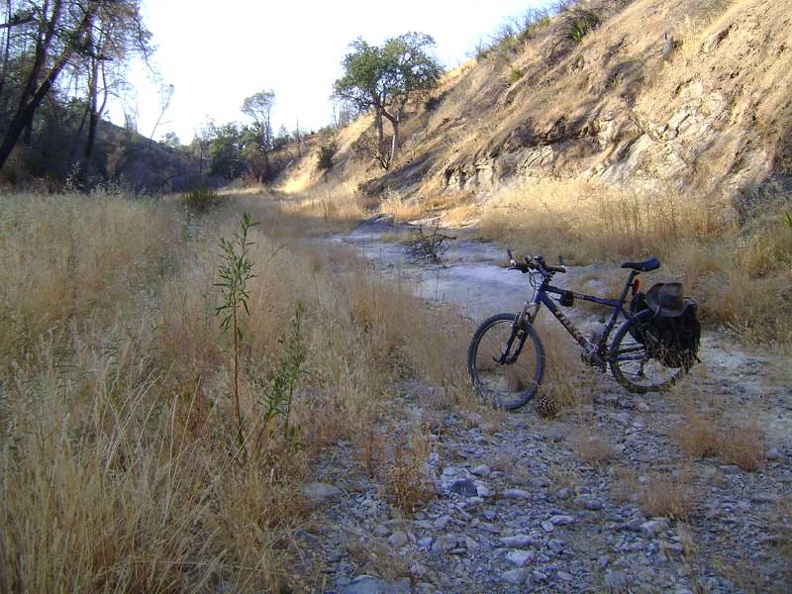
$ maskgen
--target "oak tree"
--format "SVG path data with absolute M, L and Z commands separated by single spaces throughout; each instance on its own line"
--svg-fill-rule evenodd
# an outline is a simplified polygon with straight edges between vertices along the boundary
M 103 110 L 104 96 L 100 99 L 101 90 L 107 89 L 107 64 L 113 60 L 120 60 L 136 47 L 147 49 L 150 35 L 142 25 L 139 12 L 140 0 L 7 0 L 0 8 L 0 94 L 4 98 L 0 103 L 0 168 L 4 165 L 25 130 L 31 131 L 37 111 L 43 101 L 57 86 L 62 73 L 70 68 L 75 72 L 86 72 L 86 92 L 89 114 L 89 140 L 86 151 L 90 154 L 96 126 Z
M 394 160 L 399 146 L 400 123 L 406 107 L 410 101 L 436 87 L 443 69 L 436 58 L 429 53 L 435 43 L 432 37 L 423 33 L 410 32 L 394 38 L 387 39 L 382 46 L 371 45 L 361 38 L 356 39 L 350 46 L 353 51 L 346 55 L 342 62 L 344 76 L 334 82 L 334 97 L 352 106 L 360 113 L 373 110 L 377 136 L 376 157 L 384 170 L 388 171 Z M 393 129 L 390 149 L 385 145 L 384 120 L 388 121 Z

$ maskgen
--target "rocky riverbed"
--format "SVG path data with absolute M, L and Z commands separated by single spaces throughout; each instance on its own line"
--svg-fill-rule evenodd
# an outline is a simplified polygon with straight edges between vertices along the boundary
M 304 491 L 312 510 L 309 523 L 293 537 L 302 559 L 300 570 L 315 590 L 324 594 L 546 592 L 678 593 L 792 592 L 792 408 L 788 370 L 769 354 L 746 352 L 721 332 L 708 329 L 703 337 L 702 362 L 682 385 L 668 394 L 629 395 L 609 377 L 579 370 L 586 397 L 551 420 L 539 416 L 530 404 L 513 413 L 449 404 L 441 388 L 414 384 L 395 386 L 386 424 L 368 439 L 405 446 L 380 453 L 389 471 L 366 468 L 356 444 L 342 443 L 328 452 Z M 442 300 L 474 319 L 496 312 L 516 310 L 525 297 L 525 279 L 496 265 L 504 256 L 489 245 L 461 242 L 449 249 L 445 265 L 411 263 L 403 245 L 382 243 L 378 235 L 387 225 L 364 227 L 345 239 L 381 270 L 394 269 L 414 273 L 416 292 L 430 300 Z M 712 435 L 721 448 L 707 451 Z

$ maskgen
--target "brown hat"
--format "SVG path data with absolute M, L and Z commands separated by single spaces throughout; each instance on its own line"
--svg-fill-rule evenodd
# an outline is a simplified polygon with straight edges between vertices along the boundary
M 658 283 L 652 286 L 646 293 L 646 301 L 648 306 L 655 314 L 670 317 L 677 317 L 683 314 L 687 305 L 683 297 L 683 285 L 680 283 L 673 282 L 671 283 Z

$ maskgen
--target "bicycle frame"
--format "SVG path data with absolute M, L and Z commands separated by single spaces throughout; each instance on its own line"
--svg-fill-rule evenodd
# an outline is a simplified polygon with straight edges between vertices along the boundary
M 535 292 L 532 301 L 526 301 L 523 309 L 517 320 L 518 325 L 524 322 L 533 323 L 543 303 L 567 331 L 580 345 L 587 353 L 603 355 L 608 338 L 615 327 L 620 315 L 627 319 L 632 316 L 625 308 L 627 294 L 634 285 L 635 278 L 640 272 L 631 270 L 618 299 L 601 297 L 593 295 L 571 291 L 554 286 L 550 284 L 550 278 L 545 277 Z M 574 298 L 594 303 L 611 308 L 612 312 L 603 332 L 596 343 L 591 342 L 574 324 L 565 314 L 549 294 L 561 295 L 566 293 Z
M 524 262 L 517 261 L 508 249 L 509 269 L 531 274 L 530 283 L 535 291 L 519 313 L 498 313 L 484 320 L 475 331 L 468 349 L 467 361 L 468 371 L 478 395 L 499 408 L 514 410 L 526 404 L 540 389 L 546 364 L 545 348 L 534 323 L 543 304 L 582 348 L 581 358 L 584 363 L 606 373 L 609 369 L 616 381 L 630 392 L 640 394 L 667 389 L 688 371 L 687 367 L 666 363 L 662 345 L 654 334 L 653 309 L 640 298 L 638 274 L 659 269 L 660 261 L 654 257 L 640 261 L 626 261 L 621 264 L 621 269 L 629 269 L 623 287 L 616 298 L 605 297 L 563 289 L 552 284 L 555 273 L 567 273 L 566 265 L 548 265 L 542 256 L 525 257 Z M 588 338 L 563 311 L 562 307 L 573 306 L 575 298 L 610 309 L 609 320 L 601 319 Z M 631 290 L 636 306 L 628 302 Z

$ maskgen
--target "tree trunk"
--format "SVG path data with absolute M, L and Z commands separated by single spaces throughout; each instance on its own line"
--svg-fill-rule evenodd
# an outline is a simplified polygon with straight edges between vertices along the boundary
M 15 115 L 11 121 L 0 148 L 0 169 L 4 166 L 25 127 L 32 124 L 33 118 L 38 107 L 53 85 L 57 77 L 68 61 L 68 56 L 62 55 L 60 60 L 54 65 L 46 78 L 31 97 L 22 97 Z
M 399 146 L 400 138 L 400 119 L 398 113 L 395 118 L 391 120 L 393 130 L 393 134 L 391 150 L 389 162 L 389 168 L 393 163 L 396 157 L 397 151 Z
M 87 108 L 88 122 L 88 129 L 86 141 L 83 153 L 83 158 L 79 168 L 80 183 L 85 182 L 89 173 L 91 159 L 95 142 L 99 115 L 97 111 L 98 107 L 98 87 L 99 61 L 96 56 L 91 56 L 89 63 Z M 90 39 L 92 43 L 92 35 Z
M 36 46 L 35 59 L 28 76 L 25 88 L 20 96 L 15 114 L 10 123 L 0 146 L 0 169 L 4 166 L 25 128 L 32 126 L 34 115 L 43 100 L 54 84 L 57 78 L 82 42 L 85 33 L 92 22 L 98 5 L 92 3 L 75 29 L 71 33 L 72 40 L 55 59 L 45 78 L 39 83 L 40 73 L 47 61 L 49 50 L 57 27 L 61 24 L 60 19 L 63 7 L 63 0 L 54 0 L 50 19 L 40 31 Z
M 93 156 L 99 125 L 103 114 L 106 108 L 108 99 L 108 87 L 104 62 L 98 56 L 92 59 L 91 79 L 89 82 L 89 122 L 88 133 L 84 153 L 84 174 L 89 173 L 90 164 Z M 101 105 L 99 102 L 99 87 L 98 80 L 100 76 L 103 78 L 102 91 L 103 95 Z M 99 53 L 101 53 L 101 47 Z
M 377 132 L 377 146 L 376 148 L 377 152 L 376 157 L 383 169 L 388 170 L 389 162 L 384 150 L 384 129 L 383 116 L 388 114 L 380 107 L 375 107 L 375 125 Z
M 383 114 L 388 120 L 392 126 L 393 134 L 391 145 L 390 153 L 387 157 L 387 166 L 385 167 L 386 171 L 389 170 L 395 159 L 399 145 L 400 135 L 400 111 L 393 115 L 383 110 Z

